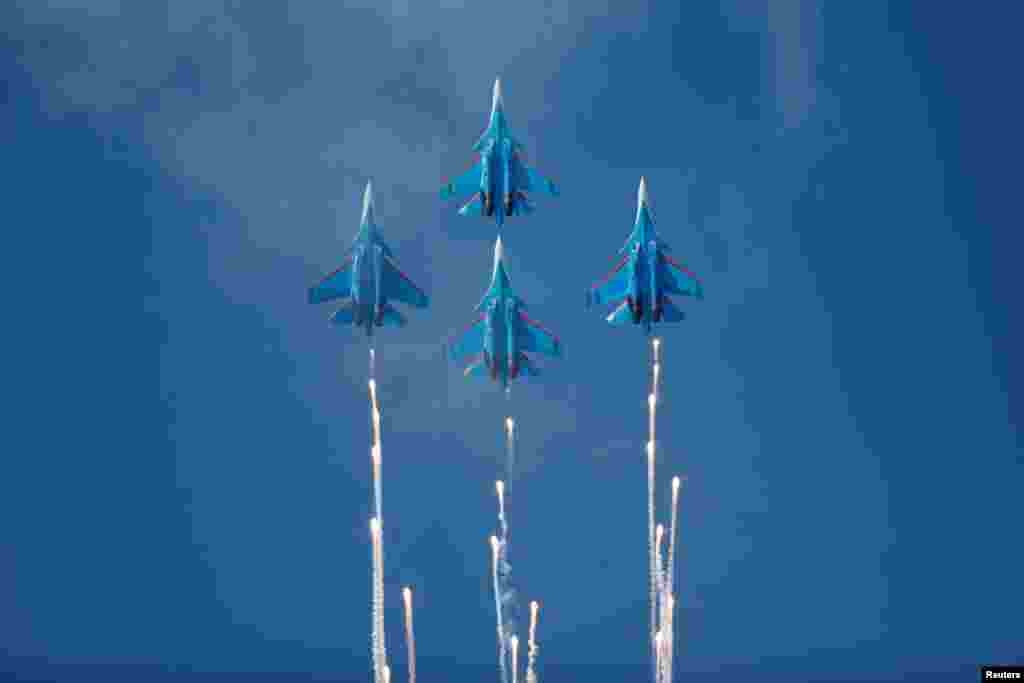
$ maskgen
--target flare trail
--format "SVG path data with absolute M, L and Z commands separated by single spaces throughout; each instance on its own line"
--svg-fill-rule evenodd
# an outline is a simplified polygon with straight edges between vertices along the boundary
M 368 384 L 371 404 L 372 434 L 371 456 L 373 475 L 374 507 L 376 515 L 371 522 L 373 541 L 373 569 L 372 573 L 373 585 L 373 657 L 376 679 L 381 683 L 391 676 L 387 663 L 384 623 L 383 555 L 382 478 L 382 456 L 380 418 L 375 379 L 371 376 Z M 371 348 L 371 371 L 374 365 L 374 352 Z
M 506 656 L 505 647 L 505 631 L 503 623 L 500 585 L 499 578 L 499 568 L 501 549 L 501 542 L 497 536 L 491 535 L 490 540 L 492 551 L 492 573 L 496 612 L 498 646 L 499 644 L 499 670 L 501 683 L 507 683 L 507 675 L 505 665 Z
M 371 649 L 375 683 L 383 683 L 384 672 L 383 649 L 381 643 L 382 630 L 379 626 L 382 622 L 381 605 L 377 591 L 380 569 L 379 565 L 380 549 L 380 526 L 378 518 L 374 517 L 370 519 L 371 542 L 372 576 Z
M 537 677 L 535 671 L 535 662 L 538 651 L 535 638 L 539 607 L 538 601 L 531 601 L 530 606 L 530 618 L 528 642 L 528 662 L 525 677 L 527 683 L 537 683 Z

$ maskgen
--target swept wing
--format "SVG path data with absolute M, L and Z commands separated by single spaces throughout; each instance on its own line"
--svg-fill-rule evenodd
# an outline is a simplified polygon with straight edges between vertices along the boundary
M 382 288 L 384 297 L 397 300 L 408 305 L 420 308 L 426 308 L 430 300 L 425 293 L 407 276 L 401 270 L 392 259 L 386 256 L 382 256 L 381 266 Z

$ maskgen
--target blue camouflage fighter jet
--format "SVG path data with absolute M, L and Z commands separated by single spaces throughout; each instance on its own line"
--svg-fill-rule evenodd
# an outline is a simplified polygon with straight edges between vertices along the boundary
M 362 217 L 358 233 L 341 267 L 310 288 L 308 294 L 309 302 L 314 304 L 340 299 L 349 299 L 343 306 L 330 317 L 331 323 L 365 328 L 367 335 L 372 336 L 374 328 L 386 324 L 401 326 L 406 324 L 406 318 L 388 302 L 392 299 L 419 308 L 427 307 L 430 299 L 397 267 L 391 250 L 383 240 L 375 223 L 372 184 L 368 182 L 364 193 Z
M 587 307 L 623 301 L 606 319 L 613 325 L 622 325 L 630 322 L 643 326 L 645 333 L 650 334 L 653 323 L 682 321 L 685 315 L 669 298 L 670 294 L 703 298 L 703 286 L 697 276 L 666 253 L 671 249 L 657 234 L 651 217 L 645 180 L 641 178 L 638 193 L 638 206 L 633 231 L 620 251 L 620 259 L 614 269 L 600 282 L 587 290 Z
M 448 347 L 448 354 L 452 361 L 457 362 L 467 357 L 474 357 L 464 372 L 465 376 L 489 376 L 507 390 L 511 380 L 521 376 L 539 376 L 539 371 L 525 352 L 533 352 L 555 357 L 561 355 L 561 344 L 557 337 L 525 314 L 526 305 L 513 291 L 503 261 L 502 243 L 499 237 L 496 243 L 493 275 L 490 285 L 476 309 L 479 317 Z
M 494 218 L 500 228 L 507 216 L 517 216 L 531 213 L 534 208 L 526 193 L 533 191 L 545 191 L 554 196 L 558 196 L 559 191 L 553 182 L 544 178 L 534 169 L 525 164 L 522 157 L 523 147 L 510 133 L 503 108 L 500 79 L 494 83 L 492 109 L 488 125 L 473 149 L 480 155 L 480 160 L 466 172 L 442 188 L 441 193 L 442 199 L 472 195 L 469 201 L 458 211 L 462 215 L 481 215 Z

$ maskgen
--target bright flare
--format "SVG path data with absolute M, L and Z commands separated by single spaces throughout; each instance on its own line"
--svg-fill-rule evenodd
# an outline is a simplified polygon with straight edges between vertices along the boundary
M 499 566 L 501 547 L 501 543 L 497 536 L 491 535 L 490 542 L 492 553 L 492 576 L 495 601 L 497 625 L 497 635 L 499 646 L 499 670 L 501 683 L 505 683 L 506 679 L 505 661 L 506 657 L 503 616 L 502 611 L 500 586 L 499 581 Z
M 538 650 L 535 639 L 539 608 L 538 601 L 531 601 L 530 606 L 530 619 L 528 641 L 528 660 L 526 674 L 526 683 L 536 683 L 535 662 Z
M 412 603 L 412 591 L 410 587 L 405 587 L 403 590 L 403 599 L 405 611 L 405 624 L 408 662 L 408 683 L 415 683 L 416 677 L 416 661 Z

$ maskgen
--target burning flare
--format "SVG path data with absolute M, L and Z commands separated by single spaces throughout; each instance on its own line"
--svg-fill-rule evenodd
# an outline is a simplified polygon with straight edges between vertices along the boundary
M 408 683 L 415 683 L 416 677 L 416 665 L 415 643 L 413 623 L 412 592 L 410 586 L 403 588 L 403 598 L 405 617 L 405 624 L 408 664 Z

